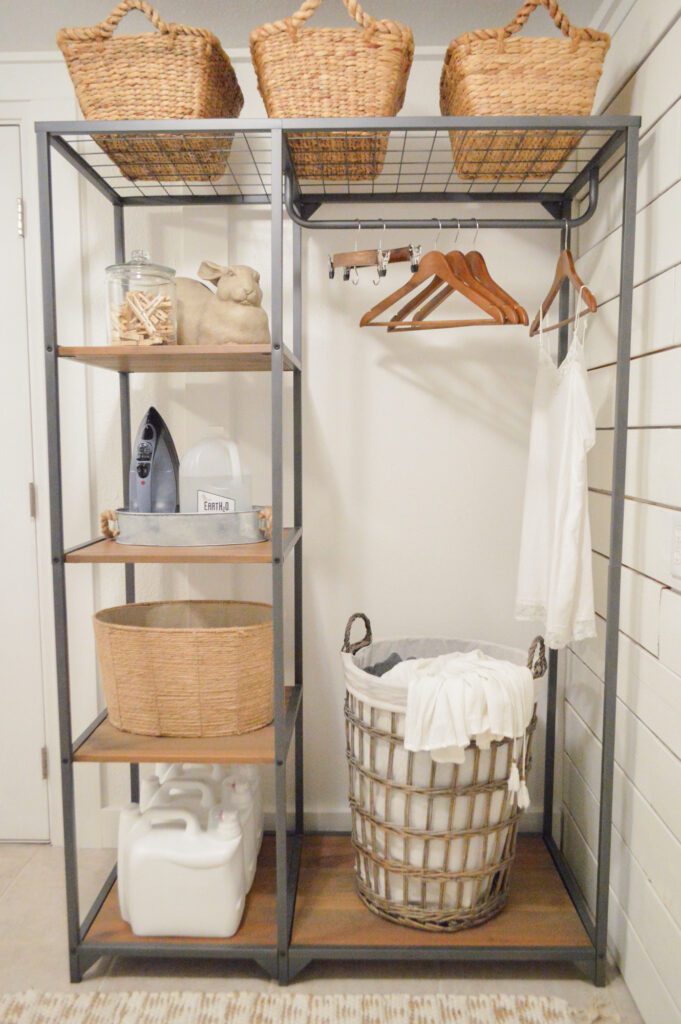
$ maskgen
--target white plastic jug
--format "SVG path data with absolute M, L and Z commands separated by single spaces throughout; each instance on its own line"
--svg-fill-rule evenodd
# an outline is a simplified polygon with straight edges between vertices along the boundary
M 237 812 L 243 835 L 243 844 L 246 891 L 250 891 L 255 877 L 259 847 L 259 840 L 253 791 L 248 781 L 244 779 L 236 779 L 232 777 L 224 781 L 222 792 L 221 808 Z M 218 808 L 214 808 L 210 816 L 214 817 L 219 813 Z
M 132 931 L 139 936 L 175 936 L 225 938 L 234 935 L 240 924 L 245 902 L 245 890 L 242 834 L 237 813 L 224 810 L 212 819 L 207 830 L 202 829 L 196 816 L 185 810 L 168 808 L 152 808 L 140 816 L 127 835 L 128 875 L 126 882 L 126 909 Z
M 180 512 L 185 513 L 213 513 L 250 511 L 252 507 L 251 490 L 251 477 L 243 474 L 237 443 L 221 437 L 209 437 L 192 447 L 181 459 L 179 472 L 180 488 Z
M 231 777 L 248 782 L 251 787 L 253 799 L 257 841 L 257 851 L 261 848 L 264 826 L 264 808 L 263 803 L 261 770 L 257 765 L 249 764 L 241 764 L 234 767 Z
M 119 816 L 118 835 L 117 880 L 117 891 L 121 915 L 124 921 L 129 922 L 128 895 L 128 875 L 130 835 L 134 826 L 140 819 L 140 808 L 138 804 L 130 804 L 122 809 Z
M 233 766 L 225 764 L 173 763 L 155 763 L 155 773 L 161 783 L 173 778 L 197 778 L 201 780 L 220 784 L 224 778 L 232 772 Z
M 147 780 L 144 795 L 148 797 L 146 803 L 141 802 L 142 812 L 155 807 L 178 808 L 185 810 L 196 816 L 202 828 L 207 828 L 210 813 L 213 808 L 220 805 L 222 797 L 221 790 L 218 784 L 211 784 L 198 778 L 172 778 L 161 784 L 157 784 L 155 791 L 152 791 L 152 780 Z

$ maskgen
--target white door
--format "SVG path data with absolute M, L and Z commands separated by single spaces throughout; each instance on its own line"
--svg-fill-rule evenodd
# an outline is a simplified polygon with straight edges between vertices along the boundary
M 48 841 L 49 835 L 47 784 L 43 777 L 44 720 L 35 524 L 32 497 L 32 445 L 24 250 L 21 221 L 22 182 L 19 127 L 0 124 L 0 348 L 0 841 Z

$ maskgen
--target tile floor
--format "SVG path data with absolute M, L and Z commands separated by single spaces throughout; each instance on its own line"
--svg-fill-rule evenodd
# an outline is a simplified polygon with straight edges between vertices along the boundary
M 60 849 L 46 846 L 0 845 L 0 992 L 12 992 L 30 988 L 42 991 L 69 990 L 63 885 L 63 855 Z M 314 992 L 431 992 L 456 993 L 497 992 L 553 995 L 564 998 L 577 1007 L 585 1005 L 597 991 L 578 969 L 565 964 L 506 965 L 415 963 L 384 963 L 348 964 L 331 962 L 311 964 L 291 985 L 292 990 Z M 77 990 L 186 990 L 198 988 L 211 991 L 263 989 L 274 984 L 256 965 L 220 961 L 206 962 L 156 960 L 143 962 L 121 957 L 95 963 Z M 113 861 L 112 851 L 83 850 L 80 860 L 80 881 L 82 905 L 89 906 Z M 644 1024 L 620 976 L 614 970 L 607 992 L 621 1014 L 623 1024 Z

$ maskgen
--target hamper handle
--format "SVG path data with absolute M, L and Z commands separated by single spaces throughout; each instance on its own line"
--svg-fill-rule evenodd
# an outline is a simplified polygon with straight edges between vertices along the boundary
M 530 645 L 528 652 L 528 656 L 527 667 L 531 670 L 533 679 L 537 679 L 541 677 L 545 674 L 547 667 L 545 644 L 543 636 L 536 636 Z
M 373 640 L 371 624 L 367 615 L 363 613 L 355 613 L 350 618 L 346 626 L 344 637 L 344 643 L 342 649 L 342 653 L 347 653 L 354 655 L 363 648 L 370 645 Z M 351 643 L 350 638 L 353 625 L 358 619 L 364 623 L 366 632 L 364 637 L 355 643 Z
M 294 32 L 303 27 L 305 23 L 316 12 L 323 0 L 304 0 L 299 9 L 287 18 L 276 22 L 263 24 L 251 32 L 251 42 L 283 31 Z M 366 12 L 357 0 L 343 0 L 344 5 L 350 16 L 359 26 L 367 31 L 376 31 L 399 35 L 401 36 L 404 30 L 397 23 L 387 20 L 377 20 Z
M 518 32 L 526 23 L 538 6 L 546 7 L 555 25 L 565 36 L 571 38 L 576 43 L 583 39 L 587 39 L 591 41 L 609 41 L 609 34 L 587 27 L 580 28 L 572 25 L 569 19 L 556 0 L 526 0 L 517 12 L 513 19 L 505 27 L 496 29 L 480 29 L 467 33 L 464 38 L 481 40 L 496 39 L 503 40 Z
M 159 13 L 145 0 L 122 0 L 102 22 L 90 27 L 78 28 L 65 28 L 58 33 L 57 42 L 61 39 L 76 41 L 99 41 L 111 38 L 115 29 L 128 12 L 134 9 L 139 10 L 159 32 L 166 34 L 179 32 L 212 39 L 213 35 L 209 30 L 163 21 Z

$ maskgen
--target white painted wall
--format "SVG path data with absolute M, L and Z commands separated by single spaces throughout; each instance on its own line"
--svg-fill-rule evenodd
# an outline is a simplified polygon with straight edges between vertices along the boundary
M 631 376 L 629 456 L 627 473 L 613 839 L 610 934 L 611 947 L 645 1020 L 652 1024 L 681 1022 L 681 820 L 678 795 L 681 784 L 681 581 L 672 575 L 672 532 L 681 515 L 681 488 L 679 484 L 681 337 L 678 291 L 681 256 L 678 225 L 681 214 L 681 73 L 677 59 L 681 40 L 681 4 L 676 0 L 658 4 L 636 0 L 616 31 L 597 99 L 597 112 L 636 113 L 642 116 Z M 617 322 L 622 166 L 620 162 L 604 182 L 599 215 L 580 231 L 580 271 L 604 304 L 590 325 L 587 345 L 592 395 L 597 410 L 598 440 L 589 465 L 597 611 L 601 617 L 598 638 L 567 654 L 563 807 L 563 846 L 591 903 L 594 898 L 600 752 L 612 442 L 615 344 Z

